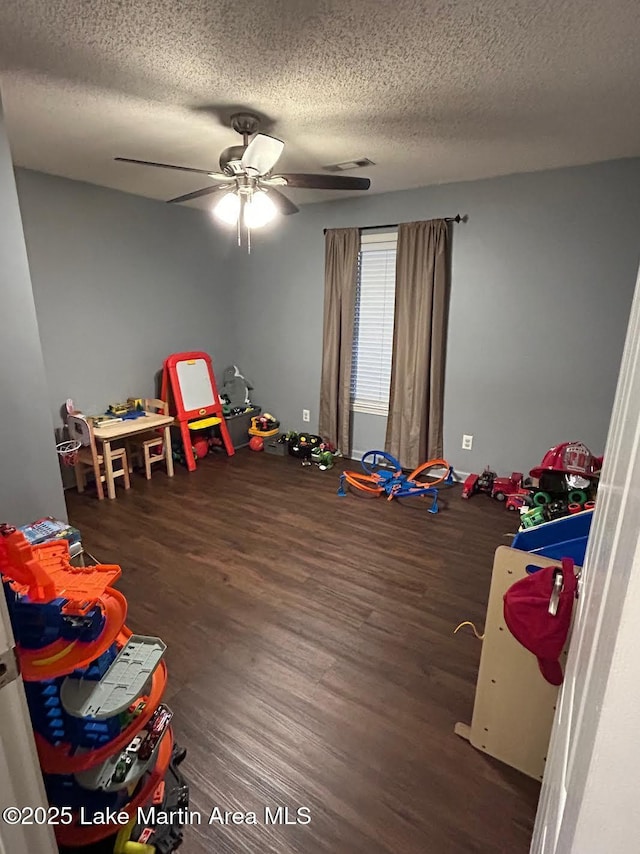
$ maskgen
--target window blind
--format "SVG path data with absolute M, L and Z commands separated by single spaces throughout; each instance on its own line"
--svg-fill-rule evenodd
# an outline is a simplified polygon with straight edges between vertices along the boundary
M 353 339 L 351 385 L 352 411 L 383 415 L 388 414 L 393 338 L 395 287 L 396 234 L 376 234 L 363 237 L 360 251 Z

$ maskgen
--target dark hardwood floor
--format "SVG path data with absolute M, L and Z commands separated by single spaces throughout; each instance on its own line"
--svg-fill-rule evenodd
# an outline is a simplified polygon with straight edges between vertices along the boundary
M 452 732 L 456 721 L 470 721 L 481 644 L 470 634 L 451 632 L 465 618 L 483 625 L 494 550 L 516 526 L 512 515 L 484 495 L 462 502 L 459 487 L 442 491 L 442 511 L 433 517 L 423 505 L 337 495 L 338 473 L 244 450 L 232 457 L 208 457 L 192 475 L 179 467 L 173 480 L 157 469 L 149 483 L 136 473 L 130 494 L 118 489 L 118 500 L 99 502 L 90 495 L 67 494 L 71 522 L 81 529 L 85 546 L 102 561 L 122 564 L 120 588 L 129 598 L 129 626 L 139 633 L 156 634 L 166 640 L 170 678 L 167 699 L 173 709 L 176 736 L 189 750 L 183 769 L 191 784 L 191 807 L 208 815 L 213 808 L 257 812 L 259 825 L 193 826 L 186 830 L 184 854 L 321 854 L 450 854 L 461 852 L 524 854 L 528 851 L 539 786 L 529 779 L 478 752 Z M 305 825 L 264 825 L 264 807 L 309 807 L 312 823 Z

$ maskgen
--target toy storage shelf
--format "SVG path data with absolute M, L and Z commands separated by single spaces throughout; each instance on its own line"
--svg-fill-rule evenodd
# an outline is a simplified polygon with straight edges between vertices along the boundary
M 554 565 L 561 566 L 560 562 L 543 556 L 501 546 L 495 552 L 484 637 L 471 724 L 456 723 L 455 732 L 470 742 L 477 749 L 538 780 L 542 780 L 559 688 L 550 684 L 541 675 L 536 658 L 513 637 L 506 625 L 503 614 L 503 597 L 509 587 L 528 574 L 527 567 L 532 566 L 539 568 Z M 564 670 L 567 652 L 566 646 L 560 659 Z
M 255 406 L 245 412 L 233 415 L 224 416 L 227 427 L 234 449 L 237 450 L 248 446 L 250 439 L 249 430 L 252 418 L 261 414 L 261 407 Z

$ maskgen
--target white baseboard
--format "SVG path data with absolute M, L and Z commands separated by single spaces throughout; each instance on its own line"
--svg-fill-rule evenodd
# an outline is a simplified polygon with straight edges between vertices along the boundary
M 469 476 L 470 472 L 464 472 L 454 468 L 454 480 L 459 482 L 463 482 Z

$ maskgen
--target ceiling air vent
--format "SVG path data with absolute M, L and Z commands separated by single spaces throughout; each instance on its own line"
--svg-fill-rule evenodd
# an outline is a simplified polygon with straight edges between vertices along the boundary
M 363 157 L 352 160 L 345 161 L 340 163 L 324 166 L 323 169 L 330 172 L 338 172 L 351 170 L 375 165 L 373 161 L 366 157 Z

